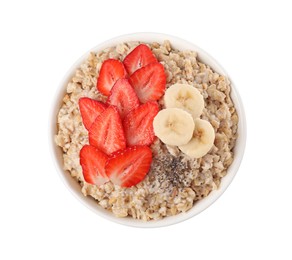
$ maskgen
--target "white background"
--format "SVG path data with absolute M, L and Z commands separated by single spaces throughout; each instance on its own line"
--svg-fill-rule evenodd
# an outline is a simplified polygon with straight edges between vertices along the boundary
M 1 177 L 0 181 L 0 259 L 224 259 L 291 259 L 292 206 L 292 173 L 291 132 L 292 45 L 291 34 L 292 16 L 288 1 L 160 1 L 156 0 L 132 1 L 128 0 L 114 1 L 4 1 L 0 2 L 0 111 L 1 115 L 0 142 Z M 61 181 L 54 167 L 48 145 L 48 125 L 50 105 L 59 83 L 66 71 L 87 50 L 108 39 L 123 34 L 144 31 L 168 33 L 193 42 L 208 52 L 222 64 L 237 85 L 246 109 L 248 128 L 248 138 L 245 156 L 238 174 L 229 188 L 217 202 L 198 216 L 177 225 L 155 229 L 141 229 L 122 226 L 101 218 L 86 208 L 73 197 Z

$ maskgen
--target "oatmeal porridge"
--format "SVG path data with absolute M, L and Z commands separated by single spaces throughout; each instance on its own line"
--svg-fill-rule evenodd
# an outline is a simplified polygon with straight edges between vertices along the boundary
M 221 180 L 227 173 L 228 168 L 233 162 L 233 150 L 237 136 L 238 117 L 230 95 L 230 83 L 227 78 L 215 72 L 207 65 L 202 63 L 194 51 L 181 51 L 174 49 L 168 40 L 162 44 L 156 43 L 147 44 L 158 61 L 163 66 L 166 79 L 166 87 L 165 96 L 172 86 L 187 85 L 195 89 L 202 98 L 203 105 L 200 112 L 194 120 L 208 121 L 214 134 L 211 145 L 203 156 L 189 156 L 188 150 L 179 145 L 167 144 L 159 137 L 159 132 L 155 131 L 156 137 L 148 145 L 152 153 L 152 159 L 145 177 L 135 185 L 125 187 L 118 185 L 112 181 L 102 181 L 99 185 L 95 185 L 85 180 L 84 174 L 81 162 L 80 150 L 90 143 L 89 139 L 98 142 L 88 132 L 85 121 L 80 112 L 79 103 L 81 98 L 88 98 L 108 104 L 107 96 L 101 93 L 96 86 L 97 79 L 100 75 L 101 67 L 106 60 L 113 59 L 121 61 L 138 46 L 139 42 L 122 43 L 115 46 L 96 53 L 90 53 L 87 60 L 81 65 L 67 86 L 67 90 L 58 114 L 58 131 L 55 137 L 55 142 L 63 150 L 64 169 L 79 183 L 83 194 L 94 198 L 99 206 L 110 211 L 117 217 L 130 217 L 147 221 L 154 219 L 159 219 L 185 212 L 195 206 L 197 201 L 207 196 L 213 190 L 219 188 Z M 167 108 L 166 100 L 163 92 L 157 102 L 157 112 L 161 110 L 156 117 Z M 105 153 L 109 152 L 108 147 L 104 145 Z M 191 114 L 184 112 L 188 117 L 192 118 Z M 156 109 L 154 106 L 151 111 Z

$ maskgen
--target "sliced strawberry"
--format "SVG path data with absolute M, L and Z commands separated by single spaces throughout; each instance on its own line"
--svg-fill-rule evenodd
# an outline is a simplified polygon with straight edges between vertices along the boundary
M 123 63 L 118 60 L 113 59 L 109 59 L 105 61 L 104 61 L 100 70 L 100 73 L 97 82 L 97 87 L 98 91 L 107 96 L 110 94 L 111 89 L 118 79 L 126 77 L 126 71 L 124 67 Z
M 125 57 L 123 62 L 126 69 L 129 75 L 130 75 L 140 68 L 157 61 L 156 57 L 154 55 L 148 46 L 144 44 L 140 44 L 131 52 Z
M 124 187 L 130 187 L 137 184 L 143 180 L 148 172 L 150 168 L 152 160 L 152 152 L 150 148 L 146 146 L 134 146 L 136 147 L 131 147 L 113 154 L 106 164 L 105 170 L 107 175 L 112 182 L 117 185 Z
M 106 163 L 108 159 L 108 157 L 103 153 L 96 148 L 90 145 L 84 145 L 80 151 L 80 164 L 82 168 L 84 179 L 87 183 L 93 184 L 98 186 L 103 184 L 108 181 L 109 181 L 107 174 L 106 176 L 105 167 Z
M 132 74 L 129 79 L 130 83 L 133 87 L 139 99 L 143 103 L 150 101 L 155 101 L 159 99 L 164 94 L 166 86 L 166 77 L 163 65 L 158 62 L 152 63 L 146 66 L 141 68 Z
M 89 130 L 89 143 L 108 155 L 114 152 L 126 148 L 126 143 L 122 123 L 119 113 L 117 108 L 113 106 L 109 106 L 105 111 L 98 116 L 92 125 Z
M 115 105 L 118 109 L 121 117 L 123 119 L 130 111 L 139 106 L 139 100 L 135 92 L 127 79 L 123 78 L 125 79 L 119 79 L 115 84 L 111 90 L 111 93 L 107 100 L 107 104 L 111 105 Z
M 96 118 L 98 116 L 106 109 L 106 105 L 105 104 L 87 97 L 84 97 L 79 99 L 79 108 L 81 115 L 83 123 L 86 129 L 89 130 L 89 129 Z
M 153 127 L 153 121 L 155 117 L 159 111 L 159 107 L 157 102 L 148 102 L 131 111 L 125 118 L 123 122 L 126 140 L 128 146 L 141 145 L 148 145 L 152 144 L 155 138 Z

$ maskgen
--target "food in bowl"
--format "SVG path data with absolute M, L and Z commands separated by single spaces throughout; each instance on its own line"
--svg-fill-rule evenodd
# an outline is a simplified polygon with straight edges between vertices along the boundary
M 156 43 L 126 42 L 89 55 L 88 59 L 82 64 L 68 84 L 58 116 L 58 131 L 55 137 L 55 142 L 63 150 L 64 168 L 80 185 L 83 194 L 94 198 L 99 206 L 108 210 L 118 217 L 130 217 L 143 220 L 159 219 L 185 212 L 195 206 L 196 202 L 209 195 L 211 191 L 219 188 L 221 182 L 233 160 L 233 151 L 237 137 L 238 116 L 230 95 L 230 83 L 226 77 L 215 72 L 207 65 L 201 62 L 195 51 L 181 51 L 173 48 L 168 40 L 162 44 Z M 183 118 L 186 119 L 182 129 L 172 124 Z M 164 127 L 158 124 L 164 120 L 168 123 Z M 169 119 L 175 119 L 169 125 Z

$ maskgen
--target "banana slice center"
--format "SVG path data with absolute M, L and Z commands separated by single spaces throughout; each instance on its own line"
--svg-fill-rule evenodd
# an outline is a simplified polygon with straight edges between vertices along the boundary
M 170 118 L 166 121 L 165 126 L 166 128 L 174 132 L 179 134 L 180 132 L 177 130 L 179 129 L 178 126 L 178 121 L 174 118 Z
M 191 97 L 190 93 L 186 92 L 188 93 L 184 93 L 183 95 L 179 95 L 178 97 L 178 101 L 183 104 L 186 104 L 189 100 Z
M 197 139 L 201 139 L 201 137 L 202 137 L 204 133 L 203 129 L 196 129 L 194 132 L 193 137 Z

